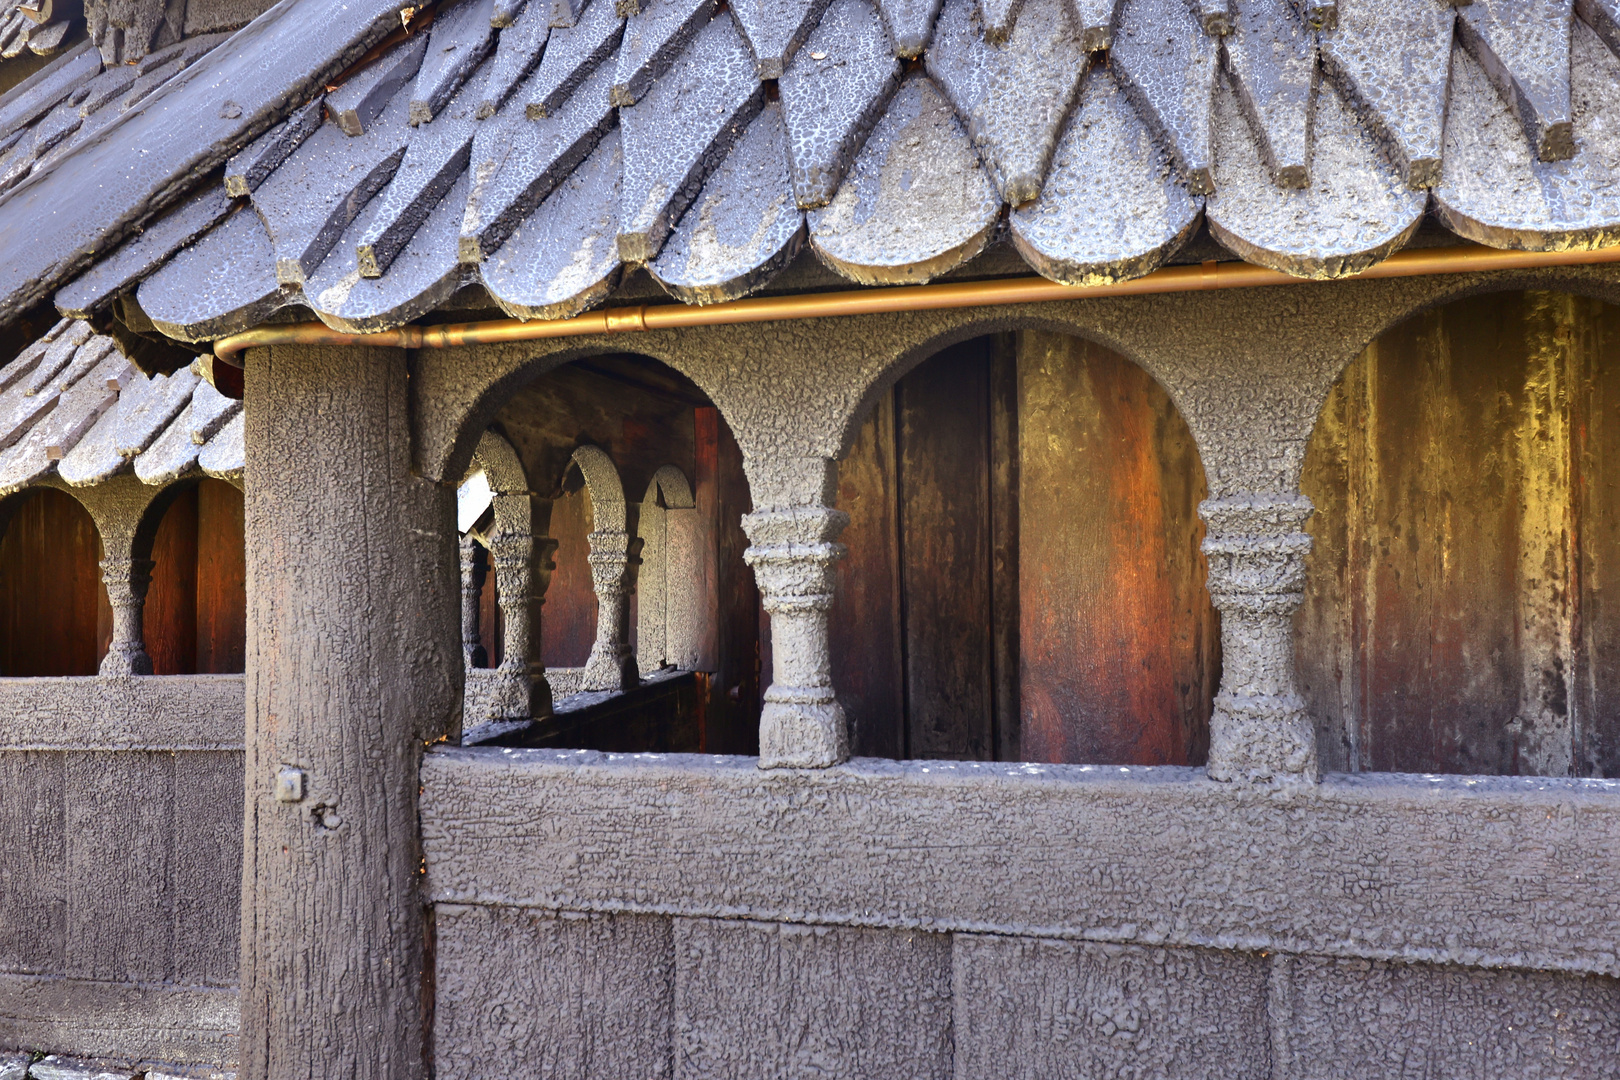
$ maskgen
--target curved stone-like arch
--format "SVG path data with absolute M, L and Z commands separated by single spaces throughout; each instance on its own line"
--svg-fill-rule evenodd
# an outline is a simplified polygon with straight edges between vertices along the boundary
M 48 642 L 44 651 L 33 656 L 42 666 L 29 665 L 25 655 L 21 662 L 28 666 L 23 670 L 7 670 L 6 675 L 27 677 L 44 674 L 81 675 L 95 674 L 98 663 L 95 651 L 99 603 L 94 597 L 94 578 L 83 573 L 94 558 L 92 545 L 66 545 L 62 536 L 52 536 L 48 553 L 58 555 L 71 552 L 74 573 L 68 578 L 57 563 L 43 566 L 28 560 L 11 565 L 23 578 L 22 588 L 45 586 L 47 580 L 74 582 L 67 604 L 62 593 L 55 596 L 53 619 L 70 610 L 77 617 L 66 623 L 74 629 L 64 637 L 52 641 L 52 635 L 44 634 L 38 620 L 47 613 L 40 609 L 44 599 L 37 595 L 14 610 L 20 624 L 12 627 L 36 644 Z M 4 540 L 21 512 L 35 499 L 65 496 L 77 523 L 87 523 L 92 533 L 91 543 L 99 541 L 106 552 L 100 523 L 76 491 L 48 480 L 23 487 L 0 497 L 0 541 Z M 95 564 L 101 580 L 105 582 L 107 563 Z M 63 645 L 84 646 L 87 642 L 92 646 L 87 654 Z M 40 506 L 40 511 L 49 515 L 51 510 Z M 89 597 L 82 591 L 89 585 Z M 105 668 L 105 655 L 99 662 Z
M 638 535 L 642 541 L 641 565 L 637 573 L 637 659 L 643 674 L 666 666 L 689 669 L 696 665 L 698 651 L 694 622 L 698 599 L 695 589 L 699 579 L 698 548 L 701 539 L 695 502 L 687 476 L 675 465 L 664 465 L 654 472 L 638 512 Z

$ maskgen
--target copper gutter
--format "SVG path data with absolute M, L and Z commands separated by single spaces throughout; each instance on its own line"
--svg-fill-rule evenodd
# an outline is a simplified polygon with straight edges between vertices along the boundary
M 1242 262 L 1208 262 L 1198 265 L 1168 267 L 1129 281 L 1093 286 L 1071 286 L 1031 277 L 752 298 L 695 307 L 678 303 L 607 308 L 560 320 L 505 320 L 421 326 L 409 325 L 386 331 L 358 334 L 336 331 L 319 322 L 263 326 L 216 340 L 213 355 L 232 367 L 241 367 L 240 353 L 249 348 L 285 344 L 391 347 L 418 349 L 787 320 L 1010 305 L 1111 296 L 1142 295 L 1305 283 L 1311 280 Z M 1594 250 L 1551 252 L 1511 251 L 1479 246 L 1429 248 L 1403 251 L 1353 276 L 1364 280 L 1486 271 L 1585 265 L 1620 261 L 1620 246 Z

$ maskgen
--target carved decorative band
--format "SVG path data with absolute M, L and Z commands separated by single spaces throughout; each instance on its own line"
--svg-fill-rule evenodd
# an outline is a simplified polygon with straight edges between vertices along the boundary
M 762 605 L 767 614 L 784 616 L 818 614 L 829 612 L 835 599 L 831 592 L 794 595 L 781 593 L 771 593 L 762 587 Z
M 832 686 L 806 687 L 791 687 L 774 684 L 765 691 L 764 699 L 767 703 L 814 706 L 823 706 L 832 705 L 835 701 L 835 694 Z

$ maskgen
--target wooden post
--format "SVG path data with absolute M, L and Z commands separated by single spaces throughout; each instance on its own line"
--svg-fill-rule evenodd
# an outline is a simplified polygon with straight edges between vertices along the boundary
M 241 964 L 241 1074 L 242 1078 L 420 1078 L 426 1076 L 425 1031 L 431 1006 L 423 971 L 429 932 L 420 885 L 418 768 L 425 743 L 451 731 L 459 714 L 463 677 L 454 492 L 410 475 L 406 353 L 401 350 L 282 347 L 249 352 L 246 375 L 247 709 Z

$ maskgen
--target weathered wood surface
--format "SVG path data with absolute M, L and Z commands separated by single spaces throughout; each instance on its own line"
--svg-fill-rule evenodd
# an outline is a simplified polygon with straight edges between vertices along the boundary
M 729 920 L 679 919 L 675 921 L 675 1076 L 680 1080 L 751 1080 L 756 1077 L 822 1076 L 830 1080 L 942 1080 L 951 1076 L 951 943 L 948 936 L 842 927 L 811 927 Z
M 121 678 L 56 678 L 0 679 L 0 750 L 241 750 L 243 743 L 243 680 L 240 675 Z
M 446 1080 L 505 1080 L 518 1076 L 542 1076 L 552 1080 L 592 1080 L 609 1077 L 667 1080 L 671 1075 L 671 1015 L 674 980 L 670 920 L 640 916 L 556 914 L 439 904 L 435 909 L 437 1006 L 434 1018 L 435 1073 Z
M 1020 432 L 1019 558 L 1022 757 L 1034 761 L 1136 764 L 1201 764 L 1208 748 L 1209 713 L 1219 671 L 1218 621 L 1204 584 L 1208 571 L 1199 549 L 1204 529 L 1195 511 L 1207 493 L 1197 447 L 1167 394 L 1147 373 L 1121 356 L 1071 337 L 1031 331 L 1020 336 L 1018 424 Z
M 197 652 L 196 671 L 207 673 L 239 673 L 244 670 L 245 654 L 246 612 L 244 505 L 241 490 L 225 482 L 206 477 L 198 486 Z
M 1270 1072 L 1265 964 L 1254 954 L 956 934 L 952 948 L 957 1080 L 1087 1080 L 1094 1077 L 1131 1076 L 1172 1078 L 1297 1076 Z
M 101 578 L 101 541 L 90 515 L 71 495 L 50 488 L 21 493 L 9 507 L 0 507 L 0 621 L 0 676 L 94 675 L 110 638 L 111 610 Z
M 48 1047 L 59 1053 L 79 1056 L 219 1065 L 237 1060 L 238 1003 L 235 988 L 193 986 L 116 984 L 79 979 L 0 973 L 0 1046 Z
M 1619 974 L 1620 900 L 1600 869 L 1620 858 L 1620 782 L 1537 778 L 1329 777 L 1319 789 L 1273 794 L 1202 780 L 1191 768 L 858 761 L 805 774 L 760 772 L 752 759 L 670 756 L 609 757 L 585 752 L 437 749 L 424 759 L 422 816 L 428 888 L 434 900 L 1016 934 Z
M 198 557 L 199 553 L 198 498 L 195 488 L 181 492 L 164 512 L 158 524 L 152 547 L 152 579 L 146 595 L 142 624 L 147 653 L 158 676 L 195 673 L 198 643 Z
M 418 764 L 424 743 L 448 734 L 459 712 L 463 675 L 454 491 L 411 476 L 404 353 L 394 350 L 288 348 L 253 354 L 247 366 L 245 499 L 248 545 L 247 744 L 242 920 L 242 1067 L 245 1076 L 422 1076 L 427 1015 L 417 802 Z M 277 772 L 290 764 L 307 772 L 305 799 L 278 803 L 273 794 Z
M 580 485 L 552 501 L 548 535 L 558 542 L 553 558 L 556 568 L 552 573 L 544 607 L 540 651 L 546 667 L 582 667 L 587 659 L 595 636 L 598 608 L 587 558 L 589 551 L 588 537 L 593 525 L 592 509 L 588 495 L 577 476 L 572 483 Z M 493 592 L 492 574 L 485 585 L 486 592 Z
M 1315 504 L 1306 603 L 1295 624 L 1300 675 L 1318 725 L 1318 750 L 1329 768 L 1490 774 L 1615 775 L 1620 772 L 1620 642 L 1605 603 L 1620 560 L 1619 425 L 1613 407 L 1620 380 L 1620 309 L 1557 294 L 1516 293 L 1466 300 L 1414 318 L 1385 333 L 1348 368 L 1325 405 L 1308 452 L 1302 488 Z

